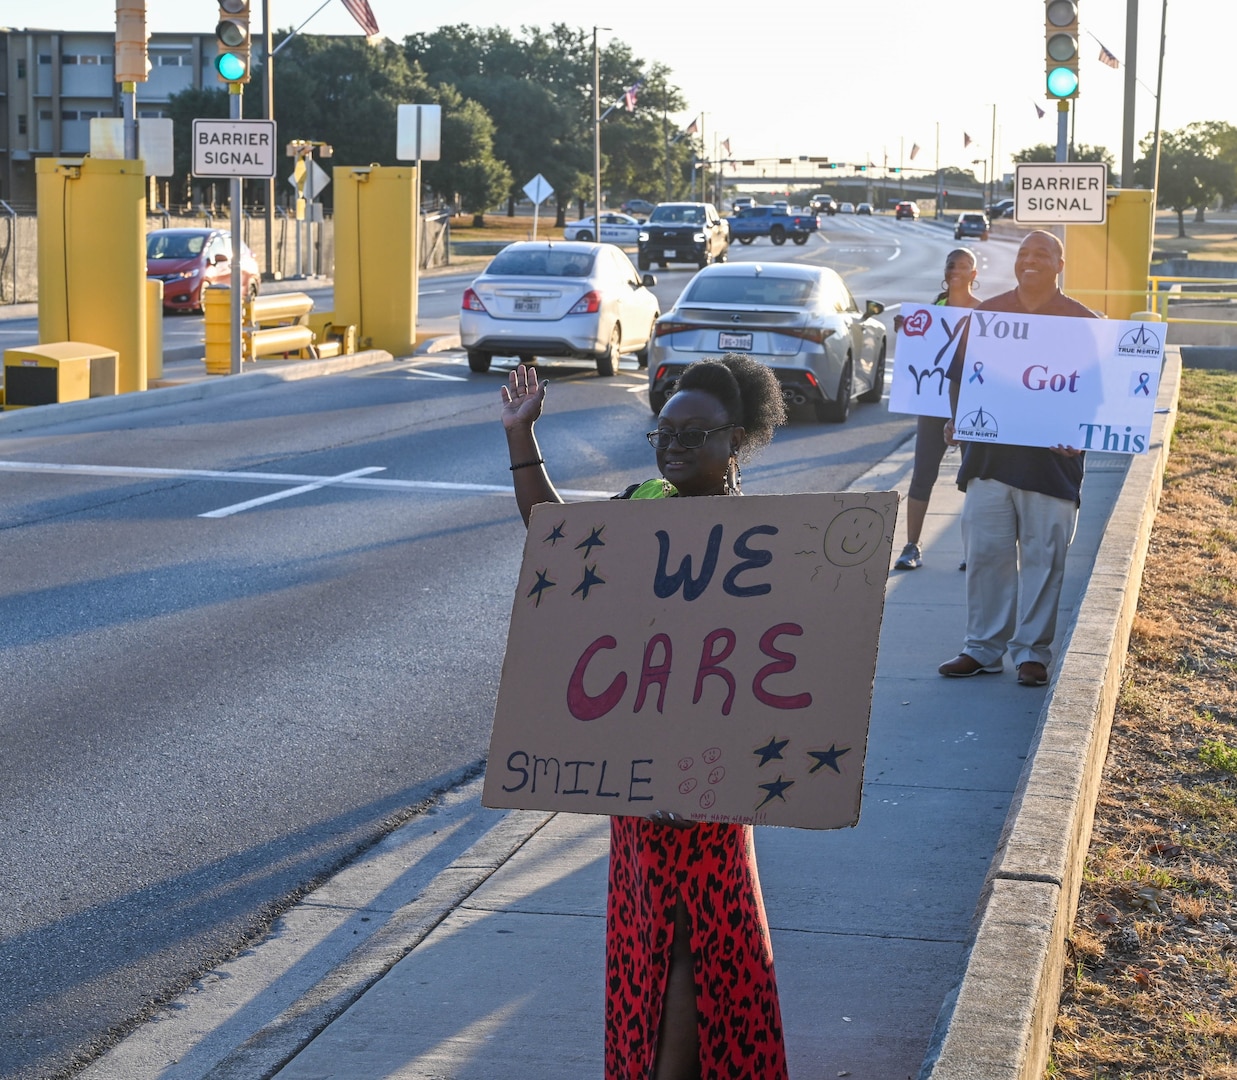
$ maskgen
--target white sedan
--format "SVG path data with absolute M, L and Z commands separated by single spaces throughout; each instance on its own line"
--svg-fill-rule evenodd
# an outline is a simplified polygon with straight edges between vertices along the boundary
M 460 315 L 460 336 L 471 372 L 488 372 L 493 355 L 514 356 L 529 364 L 538 356 L 595 360 L 599 376 L 614 376 L 622 353 L 635 353 L 641 368 L 647 365 L 653 327 L 659 315 L 659 303 L 651 288 L 657 280 L 649 273 L 641 275 L 621 250 L 605 244 L 538 240 L 513 243 L 504 248 L 464 293 Z
M 578 221 L 567 223 L 564 229 L 564 239 L 589 242 L 600 239 L 600 242 L 635 246 L 638 242 L 638 238 L 641 222 L 627 214 L 615 212 L 602 212 L 601 217 L 600 238 L 594 223 L 594 217 L 590 216 Z

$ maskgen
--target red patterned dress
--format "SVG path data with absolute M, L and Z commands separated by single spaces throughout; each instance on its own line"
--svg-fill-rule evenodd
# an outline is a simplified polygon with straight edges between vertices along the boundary
M 635 817 L 612 817 L 611 822 L 609 885 L 607 908 L 607 958 L 605 1046 L 606 1080 L 647 1080 L 652 1074 L 675 923 L 675 904 L 681 898 L 687 910 L 694 958 L 701 1075 L 706 1080 L 786 1080 L 787 1070 L 771 945 L 757 870 L 752 826 L 701 822 L 688 829 L 677 829 Z
M 647 1080 L 652 1076 L 675 926 L 675 907 L 681 898 L 688 916 L 693 960 L 702 1080 L 786 1080 L 787 1070 L 771 945 L 757 869 L 752 826 L 701 822 L 687 829 L 677 829 L 637 817 L 612 817 L 607 908 L 605 1080 Z M 661 480 L 631 487 L 618 498 L 668 497 L 678 494 Z

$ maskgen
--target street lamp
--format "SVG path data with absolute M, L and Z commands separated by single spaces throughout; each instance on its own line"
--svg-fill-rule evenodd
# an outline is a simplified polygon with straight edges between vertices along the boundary
M 988 158 L 976 159 L 972 160 L 972 165 L 983 164 L 983 182 L 981 188 L 981 203 L 986 192 L 988 180 Z
M 597 34 L 599 30 L 609 31 L 613 28 L 593 26 L 593 171 L 594 193 L 594 234 L 600 238 L 601 186 L 600 174 L 601 162 L 600 139 L 600 72 Z

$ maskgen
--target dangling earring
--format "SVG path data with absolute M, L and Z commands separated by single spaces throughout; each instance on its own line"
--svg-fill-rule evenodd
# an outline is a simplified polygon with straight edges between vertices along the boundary
M 728 466 L 726 474 L 726 487 L 725 494 L 730 495 L 737 495 L 741 493 L 741 474 L 736 453 L 732 453 Z
M 949 287 L 947 279 L 942 279 L 941 286 L 941 291 L 948 292 Z

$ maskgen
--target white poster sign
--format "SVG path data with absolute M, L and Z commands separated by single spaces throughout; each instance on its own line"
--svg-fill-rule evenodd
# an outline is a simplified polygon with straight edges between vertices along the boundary
M 959 343 L 972 309 L 930 305 L 904 305 L 902 323 L 897 338 L 889 401 L 889 411 L 945 418 L 950 417 L 949 388 L 945 375 Z
M 1138 454 L 1148 451 L 1162 360 L 1165 326 L 1149 322 L 1017 314 L 992 311 L 971 311 L 954 431 L 959 440 L 1043 447 L 1063 445 L 1079 449 Z

